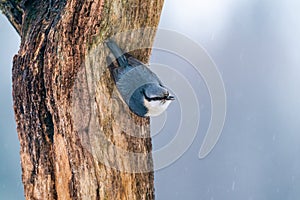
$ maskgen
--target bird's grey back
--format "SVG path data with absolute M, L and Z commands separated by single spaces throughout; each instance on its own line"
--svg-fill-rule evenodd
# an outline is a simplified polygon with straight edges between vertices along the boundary
M 148 84 L 153 84 L 157 85 L 161 84 L 160 80 L 159 79 L 149 68 L 142 64 L 140 64 L 140 65 L 129 69 L 125 71 L 125 73 L 120 77 L 116 83 L 117 87 L 123 98 L 126 103 L 129 104 L 130 99 L 134 92 L 139 88 Z

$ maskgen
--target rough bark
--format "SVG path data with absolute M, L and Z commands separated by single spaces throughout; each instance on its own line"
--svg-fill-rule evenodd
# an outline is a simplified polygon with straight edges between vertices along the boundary
M 13 70 L 13 95 L 15 115 L 21 148 L 20 152 L 22 169 L 22 178 L 26 199 L 128 199 L 133 200 L 154 199 L 154 192 L 149 119 L 140 118 L 131 113 L 127 107 L 120 99 L 108 70 L 107 63 L 108 50 L 102 44 L 103 40 L 114 35 L 121 47 L 127 50 L 133 50 L 137 47 L 150 47 L 153 41 L 162 6 L 164 0 L 151 0 L 147 1 L 131 0 L 96 0 L 76 0 L 6 1 L 2 0 L 0 4 L 2 9 L 21 36 L 21 45 L 18 54 L 14 57 Z M 147 62 L 151 48 L 132 51 L 133 55 Z M 127 31 L 146 27 L 154 27 L 154 29 L 143 29 L 139 31 Z

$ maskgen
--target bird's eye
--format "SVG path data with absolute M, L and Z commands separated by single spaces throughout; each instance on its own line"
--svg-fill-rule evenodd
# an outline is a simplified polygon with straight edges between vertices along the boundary
M 164 93 L 164 97 L 168 97 L 169 96 L 169 92 L 167 91 L 168 92 Z

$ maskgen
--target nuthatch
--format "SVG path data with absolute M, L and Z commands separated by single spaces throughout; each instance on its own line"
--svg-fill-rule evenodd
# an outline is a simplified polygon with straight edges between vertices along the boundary
M 124 53 L 112 39 L 105 40 L 107 46 L 110 50 L 116 59 L 119 67 L 112 68 L 111 71 L 113 77 L 119 92 L 126 103 L 129 106 L 130 110 L 139 116 L 143 117 L 160 115 L 164 111 L 166 110 L 169 105 L 175 98 L 171 96 L 168 90 L 162 83 L 158 77 L 144 64 L 140 61 L 129 55 Z

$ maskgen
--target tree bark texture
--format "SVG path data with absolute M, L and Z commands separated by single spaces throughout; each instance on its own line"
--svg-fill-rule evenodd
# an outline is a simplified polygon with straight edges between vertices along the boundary
M 13 70 L 13 95 L 15 115 L 21 148 L 20 152 L 22 169 L 22 178 L 26 199 L 113 199 L 128 199 L 133 200 L 154 199 L 153 167 L 151 152 L 152 148 L 149 125 L 149 119 L 140 118 L 131 113 L 127 107 L 121 100 L 108 70 L 107 63 L 110 59 L 108 50 L 102 43 L 105 39 L 112 36 L 122 48 L 127 50 L 140 59 L 146 62 L 149 57 L 152 44 L 162 8 L 163 0 L 149 0 L 145 1 L 135 0 L 65 0 L 17 1 L 1 0 L 0 4 L 1 8 L 19 33 L 21 37 L 21 45 L 18 54 L 14 57 Z

